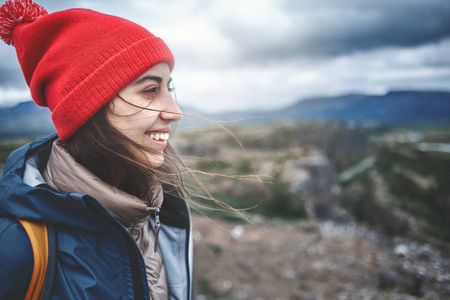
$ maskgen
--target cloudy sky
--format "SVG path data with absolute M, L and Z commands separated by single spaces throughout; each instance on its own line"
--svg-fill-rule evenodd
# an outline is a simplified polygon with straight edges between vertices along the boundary
M 210 112 L 250 109 L 268 110 L 286 106 L 301 99 L 350 93 L 383 94 L 390 90 L 450 90 L 450 0 L 192 0 L 169 0 L 163 1 L 141 0 L 40 0 L 35 0 L 50 12 L 75 7 L 84 7 L 127 18 L 140 24 L 164 39 L 174 53 L 176 64 L 173 74 L 179 104 Z M 0 47 L 0 106 L 9 105 L 31 99 L 17 61 L 14 48 L 2 43 Z

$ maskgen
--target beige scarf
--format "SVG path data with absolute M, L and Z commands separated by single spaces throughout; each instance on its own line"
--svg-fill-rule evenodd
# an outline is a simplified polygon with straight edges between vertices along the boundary
M 68 192 L 88 194 L 95 198 L 117 219 L 127 228 L 130 234 L 134 239 L 144 258 L 151 299 L 153 300 L 168 299 L 167 282 L 166 276 L 161 254 L 159 251 L 155 252 L 155 236 L 150 224 L 148 217 L 154 212 L 156 206 L 161 206 L 163 199 L 163 193 L 160 184 L 154 191 L 152 197 L 149 201 L 145 201 L 112 186 L 104 182 L 87 169 L 78 163 L 74 159 L 63 146 L 61 141 L 57 140 L 53 143 L 52 151 L 49 158 L 47 166 L 43 173 L 44 181 L 53 188 L 61 192 Z M 153 207 L 148 206 L 149 202 L 153 204 Z

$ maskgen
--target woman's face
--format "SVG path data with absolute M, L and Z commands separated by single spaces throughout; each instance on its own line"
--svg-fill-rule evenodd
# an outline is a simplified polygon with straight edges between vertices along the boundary
M 107 114 L 107 118 L 111 125 L 123 134 L 138 144 L 151 149 L 143 154 L 141 151 L 133 147 L 130 150 L 138 157 L 140 162 L 150 166 L 156 168 L 162 165 L 164 161 L 163 149 L 167 146 L 167 142 L 171 128 L 170 123 L 182 119 L 181 111 L 171 94 L 171 84 L 170 69 L 168 63 L 161 63 L 149 69 L 137 78 L 122 90 L 111 101 Z

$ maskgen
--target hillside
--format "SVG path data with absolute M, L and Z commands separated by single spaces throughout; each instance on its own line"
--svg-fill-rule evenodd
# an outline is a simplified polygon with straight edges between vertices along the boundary
M 339 122 L 325 123 L 296 123 L 231 128 L 244 146 L 243 150 L 227 132 L 216 129 L 180 133 L 176 138 L 177 146 L 192 168 L 225 176 L 201 175 L 202 180 L 214 196 L 238 209 L 252 208 L 243 212 L 254 223 L 244 222 L 232 213 L 205 210 L 204 214 L 215 219 L 208 220 L 194 209 L 194 240 L 196 244 L 196 270 L 194 277 L 197 294 L 204 299 L 434 299 L 448 299 L 450 295 L 450 233 L 449 229 L 450 193 L 447 182 L 450 175 L 450 154 L 443 151 L 435 151 L 431 145 L 446 145 L 450 143 L 447 127 L 409 131 L 395 131 L 374 136 L 354 127 L 349 128 Z M 347 172 L 367 161 L 358 171 Z M 261 175 L 262 185 L 252 174 Z M 409 143 L 405 136 L 414 140 Z
M 404 92 L 391 92 L 385 95 L 380 96 L 362 95 L 352 95 L 330 98 L 325 98 L 313 99 L 299 102 L 293 106 L 282 110 L 281 115 L 292 120 L 339 120 L 360 125 L 402 125 L 406 124 L 413 125 L 418 125 L 444 123 L 450 123 L 450 93 L 444 92 L 418 92 L 406 91 Z

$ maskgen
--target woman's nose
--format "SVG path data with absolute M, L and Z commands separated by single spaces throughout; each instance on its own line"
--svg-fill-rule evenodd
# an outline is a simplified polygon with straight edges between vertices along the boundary
M 182 112 L 178 105 L 175 101 L 171 95 L 170 94 L 170 99 L 166 99 L 169 103 L 165 109 L 161 111 L 160 115 L 161 119 L 170 121 L 172 122 L 179 121 L 183 116 Z

